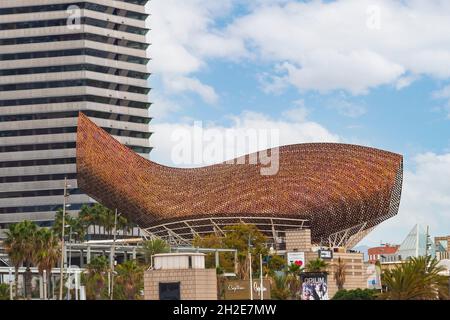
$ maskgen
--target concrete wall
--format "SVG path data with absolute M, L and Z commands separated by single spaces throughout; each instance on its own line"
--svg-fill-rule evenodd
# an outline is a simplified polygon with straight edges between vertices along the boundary
M 309 229 L 303 229 L 305 230 L 300 230 L 286 231 L 285 235 L 286 239 L 286 250 L 289 251 L 302 251 L 306 252 L 311 251 L 311 230 Z
M 144 284 L 145 300 L 159 300 L 159 283 L 173 283 L 180 282 L 181 300 L 217 300 L 217 278 L 215 269 L 209 269 L 197 270 L 190 269 L 186 270 L 150 270 L 144 273 Z

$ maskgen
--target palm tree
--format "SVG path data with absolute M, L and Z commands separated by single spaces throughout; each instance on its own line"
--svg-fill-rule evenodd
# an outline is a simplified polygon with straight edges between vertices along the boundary
M 107 258 L 103 256 L 99 256 L 92 259 L 90 263 L 87 267 L 87 273 L 83 277 L 83 281 L 86 287 L 86 295 L 89 300 L 102 300 L 106 295 L 105 290 L 106 276 L 108 272 L 109 268 L 109 264 Z
M 143 268 L 138 265 L 136 261 L 128 261 L 119 265 L 116 269 L 117 275 L 116 280 L 115 295 L 115 299 L 126 300 L 137 300 L 140 296 L 140 292 L 143 288 Z
M 151 240 L 145 241 L 142 245 L 142 249 L 141 249 L 143 256 L 144 254 L 145 263 L 149 265 L 151 265 L 151 259 L 153 255 L 157 254 L 166 253 L 170 252 L 170 247 L 167 242 L 161 239 L 156 238 Z
M 81 224 L 88 230 L 89 226 L 94 226 L 94 235 L 96 232 L 95 226 L 96 224 L 96 220 L 95 213 L 92 206 L 83 205 L 79 213 L 78 219 L 79 218 Z
M 337 263 L 333 265 L 334 269 L 334 276 L 338 290 L 342 290 L 344 287 L 344 286 L 346 279 L 346 265 L 344 261 L 344 260 L 339 257 Z
M 96 234 L 97 227 L 100 228 L 99 234 L 101 232 L 101 228 L 103 228 L 103 232 L 111 236 L 114 229 L 115 223 L 115 212 L 104 206 L 97 203 L 92 206 L 88 206 L 84 205 L 81 209 L 79 216 L 79 224 L 84 227 L 85 233 L 89 226 L 93 226 L 94 230 L 94 234 Z M 119 216 L 117 222 L 117 228 L 126 232 L 131 228 L 131 224 L 125 216 Z
M 15 292 L 15 297 L 19 296 L 18 295 L 18 286 L 19 268 L 23 265 L 24 259 L 24 253 L 21 247 L 22 245 L 22 241 L 20 231 L 18 224 L 14 224 L 9 226 L 9 230 L 6 231 L 6 238 L 4 242 L 5 250 L 9 257 L 9 259 L 13 265 L 15 270 L 15 286 L 14 284 Z
M 325 261 L 319 258 L 312 260 L 307 263 L 305 268 L 307 272 L 323 272 L 327 269 L 328 265 Z
M 73 217 L 68 214 L 66 214 L 65 218 L 65 222 L 66 226 L 70 226 L 72 233 L 72 238 L 76 241 L 83 241 L 87 232 L 87 225 L 84 220 L 80 217 Z M 56 213 L 55 217 L 55 221 L 53 227 L 54 234 L 60 238 L 62 234 L 62 223 L 63 209 L 59 208 Z
M 385 271 L 382 275 L 382 281 L 387 290 L 382 294 L 381 298 L 389 300 L 435 300 L 441 298 L 448 298 L 448 290 L 446 277 L 439 274 L 444 269 L 438 266 L 438 261 L 429 257 L 425 257 L 413 258 L 406 262 L 396 266 L 394 269 Z
M 287 276 L 286 275 L 282 275 L 278 276 L 276 274 L 273 278 L 273 283 L 274 285 L 272 291 L 272 297 L 278 300 L 287 300 L 291 295 L 291 293 L 289 289 L 289 280 Z
M 10 226 L 10 227 L 6 234 L 7 238 L 5 241 L 5 247 L 11 261 L 15 268 L 15 275 L 16 295 L 17 297 L 18 283 L 18 273 L 20 266 L 25 265 L 26 267 L 26 271 L 24 275 L 25 289 L 25 294 L 27 298 L 31 299 L 31 281 L 32 276 L 30 267 L 31 267 L 33 261 L 34 247 L 34 240 L 37 229 L 37 225 L 30 221 L 24 221 Z
M 300 272 L 302 272 L 303 268 L 299 265 L 292 263 L 292 264 L 288 266 L 286 274 L 286 285 L 288 289 L 290 296 L 290 298 L 295 300 L 299 298 L 301 283 L 299 276 Z
M 61 252 L 59 237 L 55 234 L 52 230 L 43 228 L 37 231 L 36 235 L 35 246 L 34 261 L 38 268 L 39 272 L 43 277 L 45 269 L 46 273 L 46 280 L 48 289 L 47 292 L 50 292 L 50 286 L 51 272 L 54 266 L 56 266 L 60 258 Z

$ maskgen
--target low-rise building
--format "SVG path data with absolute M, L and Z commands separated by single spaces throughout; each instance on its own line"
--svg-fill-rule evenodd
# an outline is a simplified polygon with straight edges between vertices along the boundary
M 397 245 L 393 245 L 387 244 L 382 246 L 370 248 L 368 250 L 368 262 L 373 264 L 377 262 L 378 261 L 395 261 L 396 259 L 396 255 L 399 248 L 399 246 Z
M 438 237 L 435 237 L 436 254 L 436 258 L 439 260 L 450 259 L 450 235 L 446 236 Z
M 286 231 L 286 248 L 288 253 L 293 252 L 300 253 L 304 252 L 304 262 L 305 266 L 309 261 L 320 258 L 327 262 L 328 266 L 325 271 L 328 275 L 327 279 L 328 293 L 328 297 L 331 299 L 338 290 L 338 288 L 334 274 L 339 263 L 339 259 L 344 266 L 346 278 L 343 287 L 348 290 L 356 289 L 360 288 L 363 289 L 367 288 L 367 275 L 366 268 L 364 264 L 364 254 L 359 252 L 351 252 L 343 248 L 335 248 L 323 250 L 325 248 L 314 247 L 311 243 L 311 230 L 306 229 L 302 230 Z
M 153 257 L 153 267 L 144 273 L 144 292 L 145 300 L 217 300 L 217 278 L 215 269 L 205 269 L 205 254 L 201 253 L 170 253 L 168 254 L 158 254 Z

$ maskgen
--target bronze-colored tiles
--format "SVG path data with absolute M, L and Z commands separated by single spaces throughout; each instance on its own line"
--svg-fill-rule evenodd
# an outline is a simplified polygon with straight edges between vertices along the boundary
M 277 217 L 309 219 L 311 227 L 313 240 L 318 242 L 332 234 L 367 222 L 368 229 L 397 214 L 400 200 L 403 168 L 402 156 L 388 152 L 360 146 L 337 144 L 303 144 L 280 147 L 280 169 L 277 175 L 263 177 L 260 173 L 261 165 L 232 165 L 222 164 L 196 169 L 180 169 L 163 166 L 144 159 L 117 141 L 82 114 L 80 114 L 77 141 L 77 166 L 79 187 L 90 196 L 108 207 L 118 209 L 144 228 L 172 221 L 210 217 Z

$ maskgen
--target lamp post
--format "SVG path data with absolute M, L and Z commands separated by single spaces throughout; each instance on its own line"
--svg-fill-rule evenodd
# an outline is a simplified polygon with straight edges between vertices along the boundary
M 74 234 L 78 234 L 77 232 L 73 232 L 72 227 L 72 225 L 68 225 L 64 227 L 70 228 L 69 229 L 69 238 L 68 259 L 68 272 L 67 272 L 70 279 L 71 271 L 71 267 L 72 249 L 72 235 Z M 69 300 L 69 293 L 67 296 L 67 300 Z M 69 289 L 70 291 L 70 288 Z
M 111 253 L 112 257 L 110 269 L 111 271 L 111 285 L 110 300 L 113 300 L 114 288 L 114 273 L 115 251 L 115 246 L 117 235 L 117 222 L 119 214 L 118 215 L 118 211 L 116 208 L 115 213 L 114 226 L 113 241 L 113 245 L 111 250 L 112 252 Z
M 429 238 L 429 227 L 427 224 L 426 233 L 426 238 L 425 253 L 425 258 L 429 257 L 428 256 L 428 247 L 430 243 Z
M 13 269 L 11 268 L 9 268 L 9 288 L 10 300 L 14 300 L 13 291 L 13 279 L 12 275 Z
M 250 300 L 253 300 L 253 286 L 252 269 L 252 259 L 250 247 L 251 245 L 251 237 L 249 234 L 248 243 L 248 248 L 249 266 L 249 286 L 250 296 Z
M 64 196 L 63 205 L 62 226 L 61 245 L 61 249 L 60 280 L 60 285 L 59 300 L 63 300 L 63 290 L 64 270 L 65 247 L 65 218 L 67 203 L 67 199 L 69 196 L 67 189 L 71 185 L 68 185 L 67 177 L 65 177 L 64 182 Z
M 264 295 L 263 278 L 263 261 L 262 254 L 260 254 L 260 300 L 264 300 L 263 293 Z

